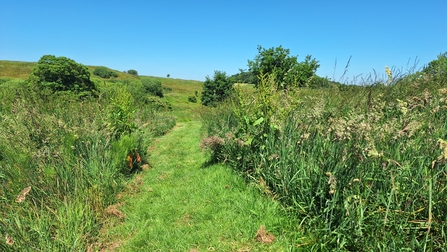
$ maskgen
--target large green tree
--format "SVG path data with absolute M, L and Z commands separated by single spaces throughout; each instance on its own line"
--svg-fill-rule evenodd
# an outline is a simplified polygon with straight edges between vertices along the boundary
M 285 89 L 293 87 L 300 87 L 309 85 L 309 79 L 314 76 L 319 66 L 318 61 L 314 58 L 312 59 L 311 55 L 307 55 L 303 62 L 298 62 L 297 57 L 295 56 L 290 56 L 290 50 L 286 49 L 281 46 L 274 48 L 266 49 L 261 46 L 258 46 L 258 53 L 253 60 L 248 60 L 249 71 L 252 72 L 255 77 L 255 85 L 259 83 L 260 79 L 259 77 L 263 74 L 274 74 L 276 83 L 277 83 L 279 89 Z
M 206 106 L 215 106 L 226 98 L 232 93 L 233 89 L 233 83 L 231 80 L 231 78 L 226 75 L 226 72 L 220 71 L 215 71 L 214 75 L 212 79 L 207 75 L 206 80 L 203 84 L 203 91 L 201 95 L 201 103 Z
M 29 83 L 36 86 L 40 91 L 48 90 L 52 92 L 67 91 L 71 91 L 81 96 L 85 96 L 95 94 L 97 90 L 96 86 L 90 79 L 90 73 L 87 67 L 81 64 L 76 63 L 74 60 L 64 57 L 56 57 L 52 55 L 43 55 L 40 59 L 28 79 Z

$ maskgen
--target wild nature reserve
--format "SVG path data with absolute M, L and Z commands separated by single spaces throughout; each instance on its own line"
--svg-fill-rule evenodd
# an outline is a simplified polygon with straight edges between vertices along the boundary
M 315 75 L 319 61 L 308 54 L 301 63 L 283 47 L 265 48 L 259 46 L 257 55 L 247 63 L 248 69 L 231 76 L 217 70 L 203 82 L 160 77 L 142 76 L 135 70 L 117 71 L 104 66 L 87 66 L 63 56 L 45 55 L 35 62 L 0 61 L 0 251 L 360 251 L 447 251 L 447 53 L 440 54 L 425 66 L 405 71 L 387 67 L 355 83 L 346 83 Z

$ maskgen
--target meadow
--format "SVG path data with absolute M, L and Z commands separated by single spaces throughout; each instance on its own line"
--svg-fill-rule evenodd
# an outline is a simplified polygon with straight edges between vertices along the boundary
M 445 198 L 447 153 L 447 91 L 445 79 L 417 73 L 356 85 L 333 85 L 317 88 L 302 87 L 291 90 L 279 90 L 272 75 L 264 75 L 256 88 L 247 84 L 235 85 L 233 95 L 217 107 L 205 107 L 199 104 L 202 82 L 132 75 L 116 71 L 117 77 L 106 79 L 91 75 L 99 90 L 98 96 L 81 99 L 67 92 L 42 96 L 25 81 L 36 63 L 0 61 L 0 251 L 84 251 L 106 250 L 133 251 L 144 248 L 161 251 L 205 251 L 211 248 L 224 251 L 447 251 L 446 223 L 447 203 Z M 277 239 L 272 243 L 264 244 L 257 241 L 260 225 L 264 225 Z M 147 93 L 152 83 L 161 83 L 163 97 Z M 93 72 L 96 67 L 90 66 L 88 71 Z

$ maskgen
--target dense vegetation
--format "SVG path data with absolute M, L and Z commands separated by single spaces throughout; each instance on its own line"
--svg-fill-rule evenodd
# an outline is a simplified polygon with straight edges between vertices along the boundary
M 99 231 L 105 207 L 115 202 L 115 195 L 122 190 L 129 176 L 149 161 L 147 149 L 152 138 L 166 132 L 174 126 L 175 118 L 165 113 L 171 104 L 154 95 L 144 87 L 145 77 L 126 76 L 121 73 L 119 78 L 109 81 L 90 79 L 90 69 L 66 57 L 43 56 L 34 67 L 27 80 L 14 78 L 2 78 L 0 82 L 0 233 L 1 238 L 0 251 L 24 251 L 31 250 L 54 251 L 85 251 L 88 244 L 94 240 Z M 13 76 L 6 66 L 2 75 Z M 157 82 L 150 78 L 149 82 Z M 7 66 L 7 62 L 1 62 Z
M 315 74 L 320 65 L 316 59 L 312 59 L 311 55 L 307 55 L 302 63 L 297 61 L 297 56 L 289 56 L 291 50 L 286 49 L 281 46 L 274 48 L 266 49 L 261 46 L 258 46 L 258 53 L 253 60 L 248 61 L 249 72 L 251 72 L 255 78 L 254 84 L 258 85 L 262 77 L 260 76 L 269 74 L 273 76 L 278 89 L 287 89 L 310 86 L 311 79 Z
M 32 72 L 27 81 L 30 85 L 34 86 L 40 94 L 60 92 L 66 91 L 73 92 L 80 96 L 87 96 L 94 95 L 97 89 L 94 83 L 90 79 L 90 73 L 87 67 L 77 63 L 73 60 L 65 57 L 56 57 L 52 55 L 43 55 Z
M 208 106 L 215 106 L 230 96 L 233 90 L 233 83 L 231 79 L 227 76 L 225 72 L 219 71 L 215 71 L 213 78 L 207 76 L 205 81 L 203 84 L 203 91 L 201 97 L 201 101 L 203 105 Z
M 200 102 L 205 106 L 200 111 L 205 137 L 200 145 L 209 151 L 210 162 L 225 163 L 268 196 L 280 203 L 290 218 L 282 223 L 293 223 L 293 232 L 288 224 L 271 228 L 294 239 L 289 250 L 302 249 L 306 251 L 447 251 L 447 203 L 444 196 L 447 179 L 447 54 L 443 53 L 417 73 L 401 76 L 386 68 L 387 79 L 363 86 L 341 85 L 314 75 L 318 62 L 310 57 L 300 63 L 296 62 L 297 75 L 291 79 L 277 79 L 281 70 L 261 71 L 255 85 L 233 85 L 235 79 L 218 70 L 204 83 Z M 117 76 L 107 81 L 90 74 L 97 68 L 84 66 L 64 57 L 44 56 L 38 63 L 0 62 L 1 70 L 8 66 L 12 72 L 1 72 L 0 93 L 0 251 L 42 250 L 47 251 L 84 251 L 97 240 L 104 218 L 105 208 L 114 203 L 130 177 L 152 159 L 147 150 L 153 138 L 164 134 L 178 121 L 189 122 L 192 116 L 184 107 L 193 107 L 198 113 L 199 83 L 190 86 L 183 83 L 176 86 L 182 93 L 171 94 L 173 79 L 156 78 L 116 72 Z M 189 132 L 185 128 L 172 137 L 189 143 L 187 151 L 195 147 L 182 135 Z M 288 50 L 271 48 L 273 54 L 288 59 Z M 253 212 L 251 218 L 262 218 L 252 209 L 266 209 L 247 206 L 239 211 Z M 198 217 L 212 221 L 213 213 L 205 212 Z M 252 71 L 236 77 L 248 79 L 255 76 Z M 195 186 L 175 189 L 189 194 Z M 210 170 L 203 171 L 221 182 L 221 178 Z M 183 224 L 198 220 L 186 214 Z M 173 195 L 172 202 L 183 201 L 182 195 Z M 138 243 L 147 244 L 146 236 L 137 237 Z M 271 50 L 261 49 L 255 60 Z M 153 227 L 162 235 L 165 225 Z M 314 74 L 302 75 L 299 66 Z M 173 171 L 188 162 L 179 160 Z M 168 211 L 159 218 L 172 218 Z M 187 123 L 198 129 L 199 122 Z M 237 197 L 226 190 L 223 195 Z M 213 187 L 216 192 L 222 192 L 222 187 Z M 267 216 L 275 205 L 269 205 Z M 205 200 L 218 194 L 213 192 Z M 157 209 L 165 209 L 161 202 Z M 181 237 L 181 233 L 172 236 Z
M 94 69 L 93 74 L 102 78 L 105 78 L 118 77 L 118 75 L 115 71 L 111 70 L 110 69 L 106 67 L 101 66 Z
M 208 135 L 201 143 L 211 151 L 211 160 L 227 163 L 247 179 L 266 186 L 268 195 L 275 198 L 288 208 L 290 215 L 298 218 L 298 225 L 307 235 L 305 250 L 335 251 L 443 251 L 447 249 L 447 204 L 444 197 L 447 180 L 447 104 L 447 93 L 445 71 L 446 54 L 442 54 L 419 72 L 394 80 L 392 70 L 385 68 L 389 79 L 367 86 L 355 86 L 343 85 L 317 89 L 299 88 L 283 92 L 275 74 L 260 75 L 257 90 L 248 92 L 239 88 L 231 99 L 205 114 L 205 129 Z

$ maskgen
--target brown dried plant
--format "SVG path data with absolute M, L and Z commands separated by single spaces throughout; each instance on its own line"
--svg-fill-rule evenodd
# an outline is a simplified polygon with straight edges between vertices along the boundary
M 269 233 L 266 232 L 265 227 L 264 225 L 261 225 L 257 232 L 256 236 L 256 240 L 264 244 L 269 244 L 274 242 L 275 238 L 275 237 L 273 234 Z
M 27 186 L 29 187 L 24 188 L 16 198 L 16 200 L 15 201 L 19 203 L 23 202 L 26 198 L 26 195 L 30 192 L 31 188 L 31 186 Z

